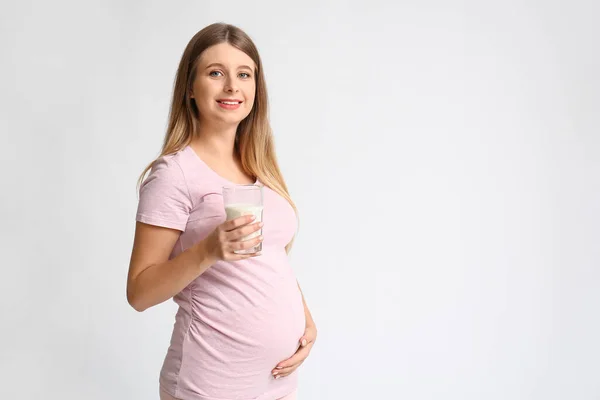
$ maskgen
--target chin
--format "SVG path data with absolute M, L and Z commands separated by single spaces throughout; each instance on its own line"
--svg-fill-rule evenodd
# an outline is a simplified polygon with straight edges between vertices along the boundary
M 232 124 L 238 124 L 246 118 L 249 114 L 243 113 L 237 113 L 233 114 L 233 113 L 229 115 L 220 115 L 215 118 L 223 123 Z
M 235 118 L 232 116 L 228 118 L 219 117 L 221 118 L 215 118 L 216 121 L 223 125 L 238 125 L 243 119 L 244 118 L 235 117 Z

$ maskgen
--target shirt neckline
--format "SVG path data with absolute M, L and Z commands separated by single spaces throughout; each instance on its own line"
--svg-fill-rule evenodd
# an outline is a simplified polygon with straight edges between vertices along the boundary
M 190 145 L 186 145 L 184 151 L 191 153 L 191 156 L 196 159 L 199 163 L 213 175 L 220 180 L 226 183 L 231 186 L 255 185 L 259 184 L 259 180 L 257 176 L 255 183 L 237 183 L 225 178 L 212 169 L 196 152 Z

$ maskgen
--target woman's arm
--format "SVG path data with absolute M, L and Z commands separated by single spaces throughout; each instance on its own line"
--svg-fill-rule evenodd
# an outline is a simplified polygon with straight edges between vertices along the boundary
M 178 230 L 137 222 L 133 248 L 130 262 L 127 286 L 127 299 L 131 306 L 138 311 L 143 311 L 148 308 L 165 301 L 177 294 L 218 260 L 235 261 L 259 256 L 261 252 L 248 254 L 236 254 L 234 250 L 246 250 L 252 248 L 262 242 L 262 236 L 246 240 L 241 240 L 246 236 L 257 231 L 262 227 L 262 223 L 251 223 L 255 218 L 251 215 L 246 215 L 227 221 L 216 227 L 214 231 L 206 237 L 171 260 L 168 259 L 181 233 Z
M 133 248 L 129 268 L 127 284 L 127 298 L 130 305 L 136 310 L 141 312 L 148 308 L 168 300 L 178 293 L 212 265 L 212 261 L 199 243 L 183 252 L 169 261 L 168 258 L 181 232 L 177 230 L 137 222 Z

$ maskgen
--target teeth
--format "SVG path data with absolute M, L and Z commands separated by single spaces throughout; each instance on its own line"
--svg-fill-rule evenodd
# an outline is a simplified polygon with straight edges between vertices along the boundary
M 241 104 L 238 102 L 231 102 L 221 101 L 221 103 L 231 105 Z

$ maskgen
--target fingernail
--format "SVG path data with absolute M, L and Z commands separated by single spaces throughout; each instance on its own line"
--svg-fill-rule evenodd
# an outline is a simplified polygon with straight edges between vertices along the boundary
M 271 373 L 275 376 L 280 372 L 278 371 L 274 371 Z
M 263 235 L 259 236 L 259 240 L 261 241 L 265 238 L 262 236 Z
M 279 379 L 280 377 L 278 374 L 276 377 L 275 375 L 275 379 Z
M 284 367 L 280 366 L 277 366 L 276 369 L 281 369 Z
M 306 339 L 303 339 L 302 342 L 302 346 L 306 346 L 307 342 Z
M 262 223 L 261 221 L 258 225 L 259 227 L 263 227 L 264 225 L 263 221 Z
M 251 216 L 251 220 L 255 220 L 256 218 L 256 216 L 252 215 Z

